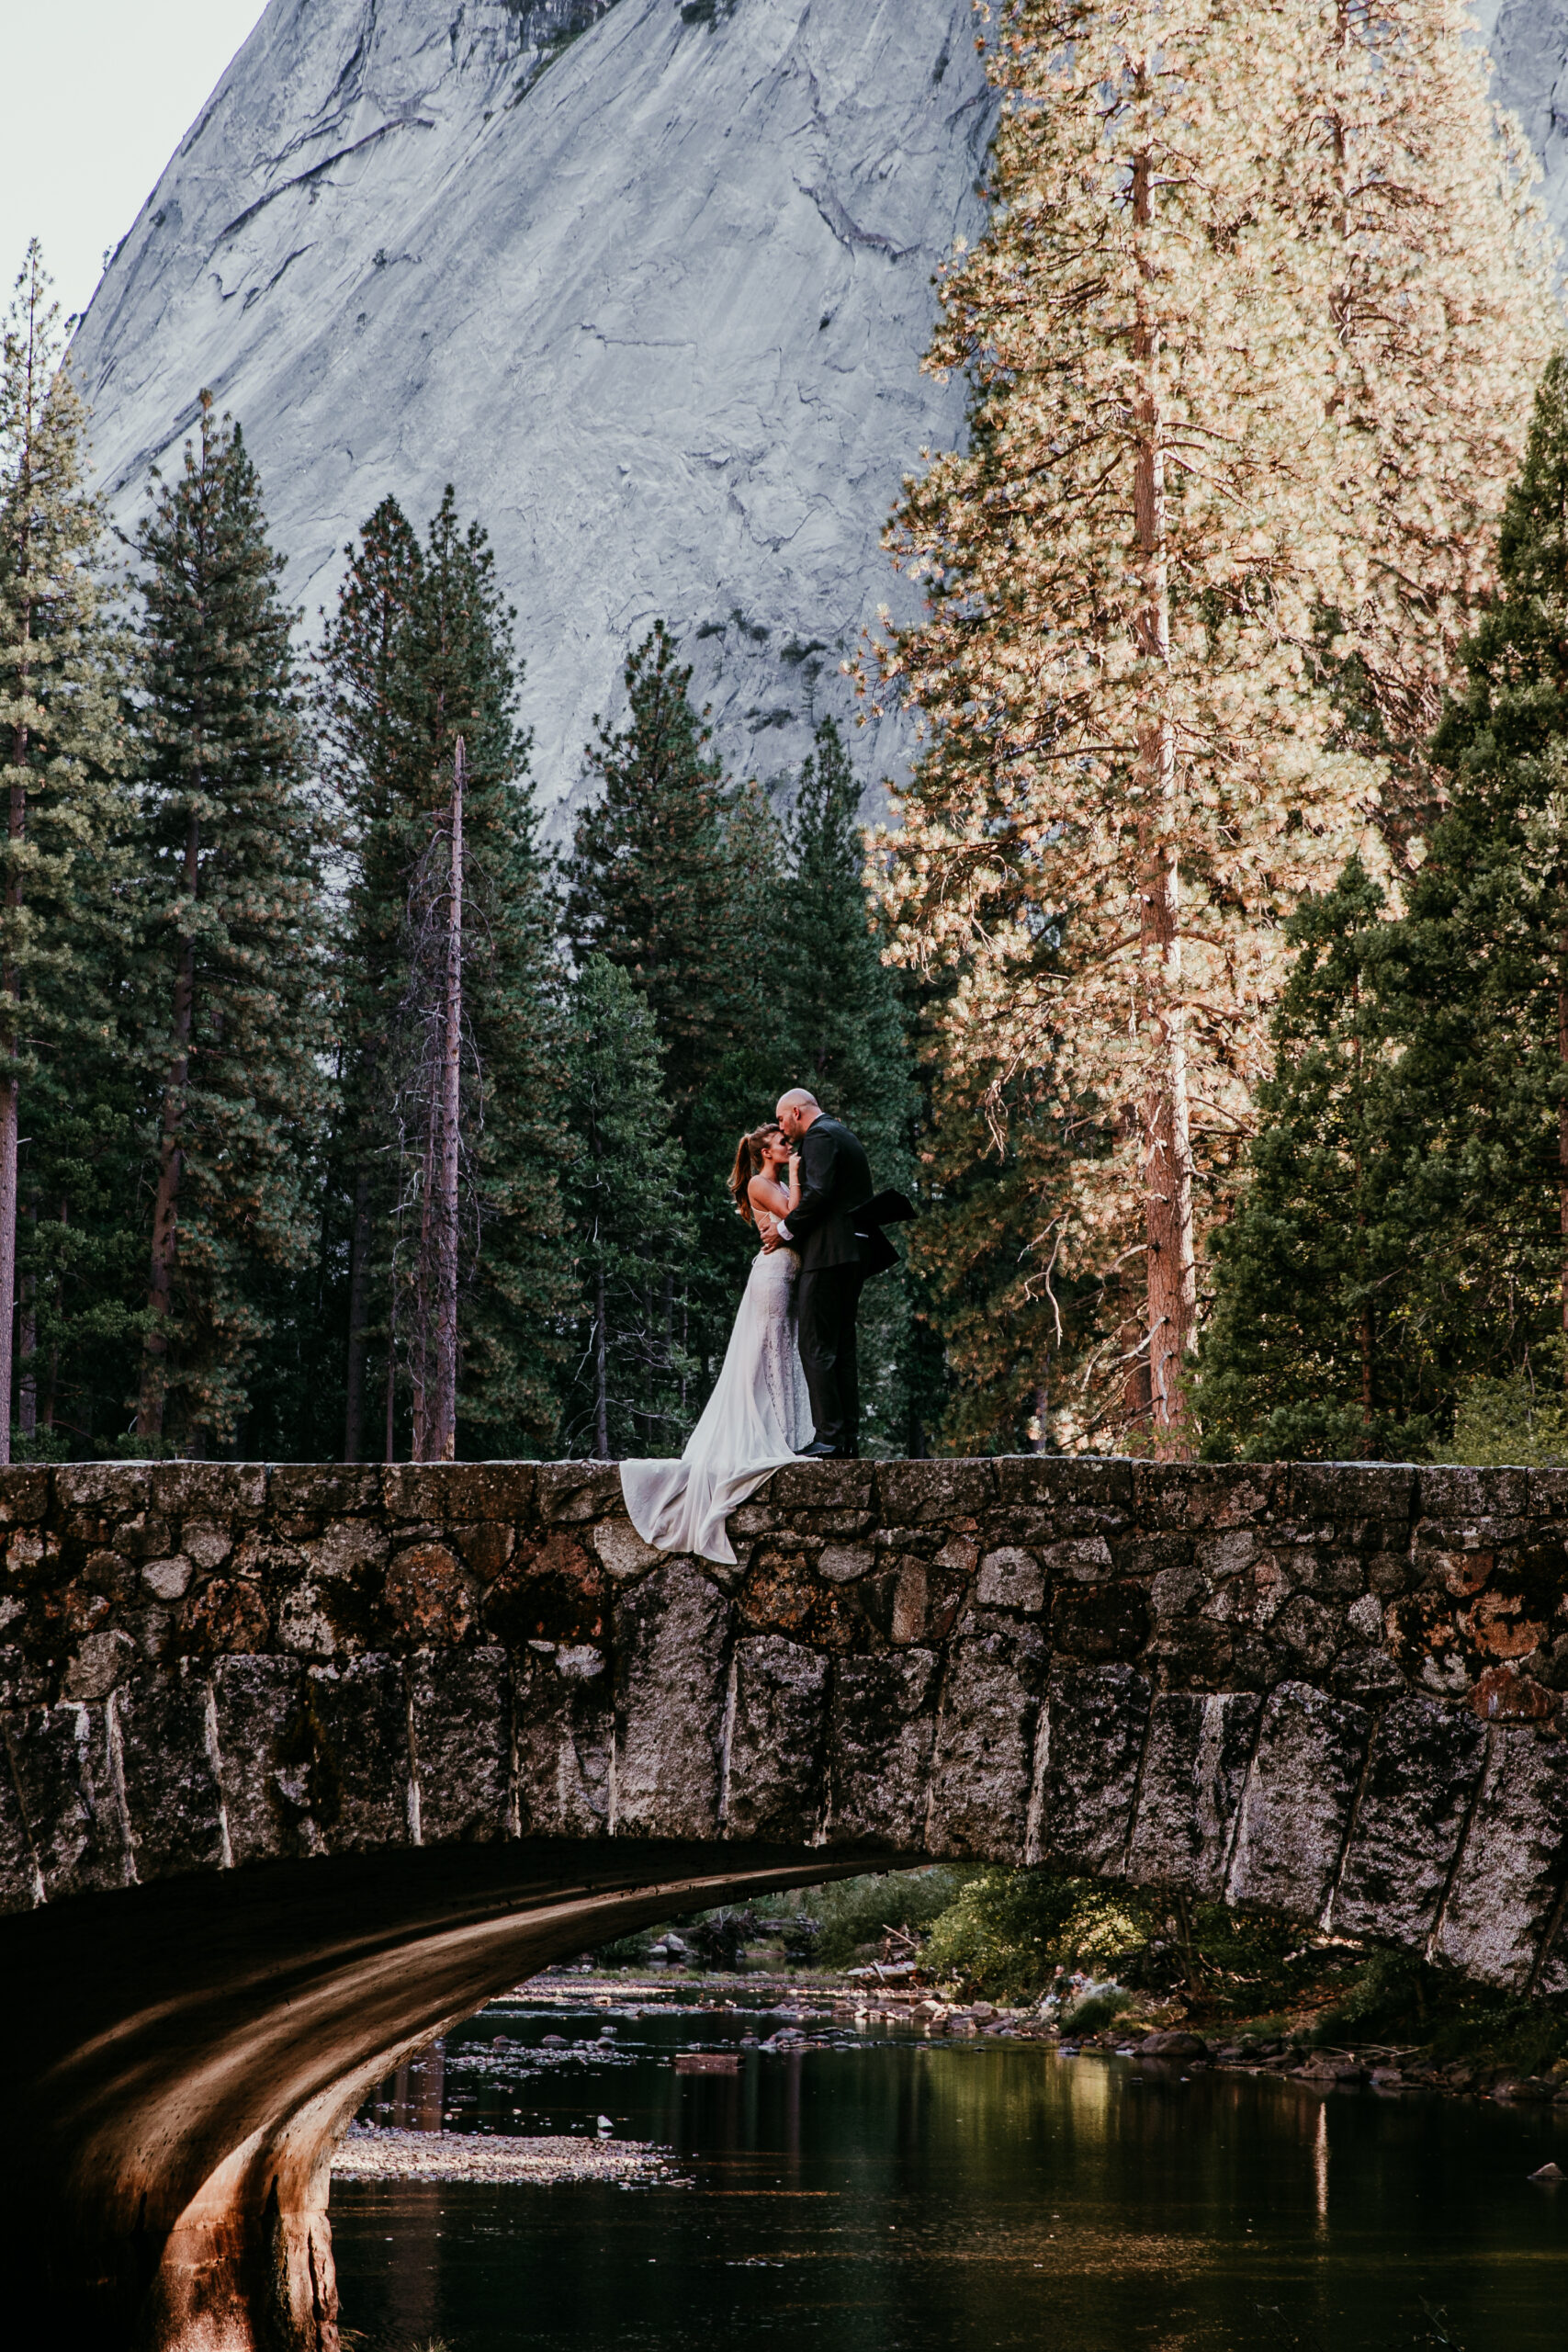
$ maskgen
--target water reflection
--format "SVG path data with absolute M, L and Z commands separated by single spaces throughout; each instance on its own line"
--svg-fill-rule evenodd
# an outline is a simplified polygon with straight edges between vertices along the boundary
M 448 2041 L 442 2071 L 385 2086 L 385 2106 L 492 2131 L 591 2131 L 604 2113 L 619 2133 L 674 2149 L 687 2185 L 635 2191 L 338 2185 L 332 2198 L 346 2324 L 378 2352 L 439 2335 L 452 2352 L 674 2351 L 732 2334 L 833 2352 L 969 2352 L 1013 2345 L 1055 2352 L 1283 2352 L 1292 2336 L 1340 2352 L 1391 2352 L 1421 2338 L 1420 2301 L 1447 2306 L 1465 2352 L 1560 2352 L 1565 2204 L 1524 2177 L 1551 2154 L 1568 2165 L 1568 2127 L 1551 2111 L 1312 2092 L 1269 2078 L 1179 2075 L 1089 2058 L 1064 2061 L 1041 2045 L 928 2043 L 908 2035 L 836 2035 L 840 2048 L 742 2051 L 738 2074 L 676 2074 L 677 2050 L 735 2047 L 753 2022 L 741 2014 L 619 2017 L 606 2042 L 604 2015 L 516 2010 L 488 2015 Z

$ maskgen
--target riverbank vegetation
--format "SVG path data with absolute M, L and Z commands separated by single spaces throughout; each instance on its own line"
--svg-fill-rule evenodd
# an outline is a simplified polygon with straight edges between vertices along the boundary
M 189 445 L 118 551 L 89 489 L 90 446 L 33 248 L 0 363 L 0 691 L 8 816 L 0 855 L 0 1454 L 616 1455 L 678 1451 L 716 1374 L 752 1241 L 724 1190 L 737 1136 L 801 1081 L 862 1133 L 879 1182 L 916 1195 L 908 1264 L 867 1295 L 866 1450 L 1568 1460 L 1568 390 L 1552 254 L 1517 128 L 1495 115 L 1461 6 L 1201 6 L 1176 32 L 1145 0 L 994 0 L 985 35 L 1000 102 L 984 234 L 946 269 L 929 365 L 969 385 L 969 434 L 906 482 L 888 536 L 925 608 L 868 654 L 861 691 L 918 721 L 921 749 L 885 833 L 862 829 L 868 778 L 829 719 L 798 774 L 758 781 L 725 770 L 671 615 L 628 643 L 620 693 L 584 747 L 570 837 L 551 845 L 531 770 L 525 664 L 483 526 L 450 491 L 424 523 L 380 494 L 350 548 L 333 611 L 292 613 L 241 424 L 197 397 Z
M 695 1973 L 748 1967 L 837 1977 L 854 1968 L 869 1992 L 912 1980 L 953 2000 L 1040 2013 L 1068 2039 L 1180 2028 L 1246 2056 L 1355 2049 L 1393 2052 L 1442 2072 L 1462 2089 L 1485 2078 L 1568 2081 L 1568 2002 L 1480 1986 L 1440 1966 L 1264 1915 L 1077 1877 L 1051 1869 L 939 1867 L 847 1880 L 774 1899 L 766 1911 L 728 1906 L 659 1927 L 593 1954 L 599 1966 L 646 1971 L 655 1956 Z

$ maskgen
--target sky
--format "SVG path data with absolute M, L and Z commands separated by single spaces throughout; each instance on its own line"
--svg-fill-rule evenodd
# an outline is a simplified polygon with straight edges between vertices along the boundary
M 62 313 L 80 312 L 91 299 L 107 254 L 128 231 L 177 144 L 264 9 L 264 0 L 0 0 L 0 81 L 8 90 L 4 139 L 0 139 L 0 296 L 7 302 L 29 238 L 39 237 Z

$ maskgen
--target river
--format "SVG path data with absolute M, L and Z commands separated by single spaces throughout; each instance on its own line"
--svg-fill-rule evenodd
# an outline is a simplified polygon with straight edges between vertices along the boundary
M 530 2002 L 493 2005 L 385 2091 L 375 2111 L 384 2123 L 502 2132 L 614 2132 L 674 2151 L 676 2177 L 643 2187 L 335 2182 L 331 2201 L 346 2345 L 367 2352 L 409 2352 L 436 2340 L 456 2352 L 676 2352 L 745 2346 L 839 2352 L 1376 2352 L 1449 2343 L 1472 2352 L 1560 2352 L 1568 2340 L 1568 2192 L 1527 2179 L 1549 2157 L 1568 2167 L 1568 2114 L 1426 2095 L 1308 2091 L 1289 2081 L 1061 2055 L 1045 2043 L 946 2040 L 801 2020 L 832 2047 L 742 2051 L 738 2074 L 676 2073 L 675 2053 L 772 2034 L 783 2020 L 742 2012 Z

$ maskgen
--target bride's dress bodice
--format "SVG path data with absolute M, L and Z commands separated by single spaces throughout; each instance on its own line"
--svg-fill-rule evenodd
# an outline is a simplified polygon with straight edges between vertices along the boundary
M 786 1248 L 759 1253 L 751 1265 L 718 1381 L 680 1460 L 623 1463 L 621 1483 L 631 1518 L 643 1540 L 663 1550 L 691 1553 L 730 1564 L 736 1559 L 724 1526 L 725 1518 L 775 1468 L 791 1460 L 811 1440 L 812 1423 L 808 1394 L 799 1359 L 795 1327 L 798 1259 Z

